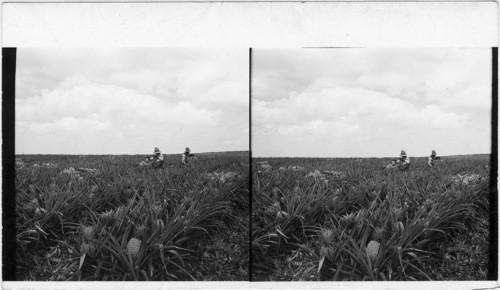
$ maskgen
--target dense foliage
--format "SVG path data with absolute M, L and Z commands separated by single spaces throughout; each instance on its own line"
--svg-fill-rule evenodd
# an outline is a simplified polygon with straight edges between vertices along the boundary
M 16 210 L 17 280 L 239 280 L 248 280 L 248 228 L 249 196 L 248 155 L 242 154 L 220 155 L 215 156 L 205 155 L 199 157 L 187 166 L 180 165 L 180 156 L 166 156 L 164 168 L 134 167 L 144 158 L 139 156 L 94 156 L 30 155 L 20 156 L 16 166 Z
M 390 162 L 389 158 L 343 159 L 285 158 L 253 159 L 252 227 L 253 280 L 402 280 L 486 280 L 488 257 L 489 202 L 489 155 L 469 157 L 450 157 L 433 168 L 426 167 L 426 158 L 413 158 L 410 171 L 385 170 L 384 166 Z

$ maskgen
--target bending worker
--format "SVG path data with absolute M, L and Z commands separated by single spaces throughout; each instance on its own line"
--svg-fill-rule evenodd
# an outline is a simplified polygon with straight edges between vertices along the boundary
M 438 156 L 437 155 L 435 150 L 432 150 L 431 154 L 428 158 L 428 167 L 434 167 L 436 165 L 436 161 L 439 160 L 441 160 L 442 159 Z
M 398 169 L 401 171 L 405 171 L 409 169 L 410 165 L 410 160 L 405 151 L 401 149 L 401 153 L 399 157 L 393 159 L 391 163 L 392 164 L 387 165 L 386 168 L 387 169 Z
M 150 158 L 149 156 L 145 158 L 146 159 L 142 161 L 137 165 L 135 165 L 141 167 L 144 166 L 149 166 L 150 164 Z
M 190 147 L 186 147 L 185 152 L 181 155 L 182 159 L 181 158 L 181 163 L 185 165 L 189 164 L 189 158 L 195 157 L 194 156 L 194 154 L 192 154 L 189 148 Z
M 152 158 L 152 164 L 151 164 L 153 168 L 159 168 L 163 166 L 164 162 L 164 158 L 160 151 L 158 147 L 157 146 L 154 150 L 154 154 Z

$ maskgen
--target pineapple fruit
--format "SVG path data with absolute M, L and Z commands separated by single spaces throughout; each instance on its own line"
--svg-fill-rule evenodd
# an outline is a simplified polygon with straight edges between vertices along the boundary
M 377 255 L 379 251 L 380 247 L 380 243 L 374 240 L 373 240 L 369 242 L 366 248 L 367 255 L 371 258 L 369 259 L 374 259 Z
M 129 254 L 133 257 L 136 257 L 139 251 L 142 241 L 136 238 L 131 238 L 133 239 L 130 239 L 127 245 L 127 250 Z

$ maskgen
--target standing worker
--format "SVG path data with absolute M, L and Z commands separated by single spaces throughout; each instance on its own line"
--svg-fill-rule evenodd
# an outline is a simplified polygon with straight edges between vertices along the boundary
M 154 150 L 154 154 L 152 158 L 152 164 L 151 164 L 153 168 L 158 168 L 163 167 L 164 162 L 164 158 L 160 151 L 158 147 L 157 146 Z
M 181 162 L 184 166 L 185 165 L 189 164 L 189 158 L 195 157 L 194 156 L 194 154 L 192 154 L 189 148 L 190 147 L 186 147 L 185 152 L 181 155 L 182 159 Z
M 441 158 L 437 156 L 436 151 L 434 150 L 432 150 L 431 154 L 428 158 L 428 167 L 433 167 L 437 164 L 436 163 L 437 160 L 441 160 Z

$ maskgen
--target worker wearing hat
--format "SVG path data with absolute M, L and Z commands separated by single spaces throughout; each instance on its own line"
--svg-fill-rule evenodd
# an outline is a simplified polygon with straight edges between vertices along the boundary
M 401 153 L 399 157 L 393 159 L 391 163 L 392 164 L 387 165 L 386 168 L 387 169 L 394 169 L 398 168 L 399 170 L 404 171 L 408 170 L 410 166 L 410 160 L 405 151 L 401 149 Z
M 438 157 L 435 150 L 432 150 L 431 154 L 428 158 L 428 167 L 433 167 L 437 164 L 436 163 L 437 160 L 441 160 L 439 156 Z
M 401 153 L 397 161 L 399 170 L 404 171 L 408 170 L 410 166 L 410 160 L 405 151 L 401 149 Z
M 164 162 L 164 158 L 160 151 L 158 147 L 157 146 L 154 150 L 154 153 L 152 159 L 152 164 L 151 164 L 153 168 L 158 168 L 162 167 Z
M 194 156 L 194 154 L 192 154 L 188 146 L 187 148 L 186 146 L 185 151 L 181 156 L 181 162 L 184 166 L 185 165 L 189 164 L 189 158 L 195 157 Z

